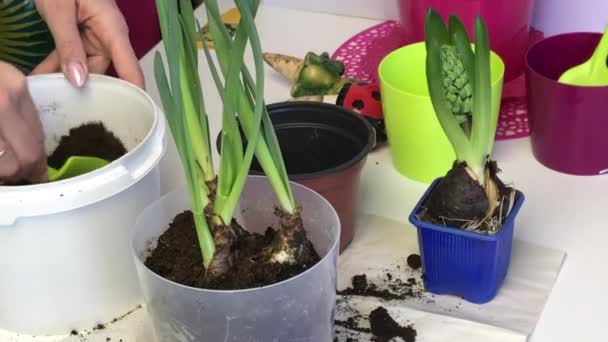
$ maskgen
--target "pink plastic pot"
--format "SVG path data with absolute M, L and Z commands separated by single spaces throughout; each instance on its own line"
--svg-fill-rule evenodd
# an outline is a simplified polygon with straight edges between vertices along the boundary
M 606 127 L 608 127 L 608 107 L 606 103 L 608 96 L 608 86 L 592 87 L 571 86 L 557 82 L 562 73 L 566 70 L 585 61 L 591 56 L 601 37 L 600 33 L 570 33 L 553 36 L 545 39 L 532 46 L 527 55 L 527 94 L 533 153 L 539 162 L 552 169 L 565 173 L 579 175 L 594 175 L 606 173 L 608 169 L 608 139 L 606 139 Z
M 424 41 L 425 19 L 428 8 L 432 8 L 439 12 L 446 21 L 450 14 L 456 14 L 464 23 L 470 36 L 474 38 L 474 20 L 477 15 L 481 14 L 488 27 L 492 50 L 496 52 L 506 63 L 505 83 L 523 74 L 525 54 L 528 46 L 531 16 L 534 0 L 399 0 L 399 9 L 404 38 L 407 44 Z

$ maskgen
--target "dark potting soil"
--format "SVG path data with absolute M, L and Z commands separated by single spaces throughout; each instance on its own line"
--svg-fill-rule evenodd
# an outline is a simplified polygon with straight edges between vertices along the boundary
M 376 342 L 387 342 L 396 337 L 400 337 L 406 342 L 414 342 L 416 339 L 417 333 L 415 329 L 410 326 L 401 326 L 392 318 L 385 308 L 380 306 L 371 312 L 369 316 L 369 320 L 372 334 L 373 334 Z
M 48 158 L 48 165 L 55 168 L 60 168 L 70 156 L 85 156 L 96 157 L 110 161 L 113 161 L 123 156 L 127 151 L 122 142 L 100 122 L 92 122 L 70 129 L 69 134 L 61 137 L 58 147 L 55 150 Z
M 99 122 L 92 122 L 71 129 L 67 135 L 61 137 L 58 146 L 52 154 L 47 157 L 47 164 L 54 168 L 60 168 L 70 156 L 89 156 L 101 158 L 106 160 L 113 161 L 121 157 L 128 152 L 120 140 L 114 136 L 114 134 L 107 130 L 105 126 Z M 31 181 L 25 180 L 21 180 L 3 184 L 7 186 L 23 186 L 32 185 Z
M 360 327 L 355 318 L 353 317 L 349 317 L 346 321 L 342 321 L 338 320 L 335 321 L 335 325 L 354 331 L 358 332 L 367 333 L 371 333 L 371 329 L 369 328 Z
M 408 256 L 407 261 L 408 266 L 414 270 L 416 270 L 420 268 L 421 266 L 421 259 L 420 255 L 416 254 L 412 254 Z
M 238 240 L 234 252 L 236 256 L 235 265 L 229 274 L 216 282 L 210 283 L 206 280 L 202 257 L 198 241 L 192 212 L 184 211 L 176 216 L 168 229 L 159 238 L 156 246 L 145 261 L 145 265 L 160 276 L 183 285 L 200 288 L 230 290 L 250 288 L 264 286 L 279 282 L 300 274 L 316 264 L 321 258 L 315 253 L 313 262 L 309 264 L 291 266 L 287 267 L 279 264 L 254 259 L 273 239 L 275 235 L 275 230 L 271 228 L 266 229 L 265 234 L 252 234 Z

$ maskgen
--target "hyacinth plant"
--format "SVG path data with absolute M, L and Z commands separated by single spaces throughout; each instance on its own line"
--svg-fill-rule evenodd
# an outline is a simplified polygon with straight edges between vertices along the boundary
M 500 227 L 502 220 L 510 210 L 515 192 L 503 184 L 497 176 L 498 170 L 496 162 L 490 159 L 494 141 L 497 117 L 498 113 L 493 111 L 490 64 L 490 47 L 487 27 L 480 15 L 476 18 L 474 27 L 475 41 L 474 47 L 463 24 L 457 16 L 451 15 L 446 26 L 441 17 L 435 10 L 429 9 L 426 19 L 425 42 L 427 51 L 426 70 L 430 97 L 439 122 L 454 149 L 457 159 L 448 173 L 438 184 L 427 200 L 427 215 L 431 220 L 470 230 L 482 230 L 495 233 Z
M 241 22 L 233 38 L 222 23 L 217 0 L 204 1 L 210 32 L 214 42 L 215 60 L 203 37 L 189 0 L 156 0 L 166 56 L 167 73 L 163 59 L 158 52 L 155 57 L 155 75 L 162 102 L 186 175 L 198 239 L 207 276 L 211 279 L 220 277 L 231 271 L 234 266 L 233 247 L 239 239 L 249 233 L 239 226 L 233 217 L 246 182 L 253 155 L 259 161 L 278 199 L 275 212 L 281 221 L 273 241 L 259 258 L 270 262 L 288 265 L 302 262 L 310 256 L 313 247 L 306 238 L 300 215 L 300 209 L 294 198 L 276 136 L 264 102 L 264 75 L 262 50 L 254 19 L 259 6 L 259 0 L 234 0 L 241 15 Z M 208 113 L 198 71 L 198 37 L 203 42 L 207 63 L 222 103 L 222 113 Z M 213 114 L 222 115 L 222 134 L 219 169 L 217 174 L 212 159 L 208 117 Z M 253 76 L 244 63 L 244 52 L 249 43 L 256 69 Z M 245 133 L 247 144 L 242 140 L 240 129 Z

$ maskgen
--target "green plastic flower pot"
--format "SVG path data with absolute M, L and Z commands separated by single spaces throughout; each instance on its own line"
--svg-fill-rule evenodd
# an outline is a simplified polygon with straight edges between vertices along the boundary
M 379 66 L 379 74 L 385 123 L 393 163 L 398 172 L 411 179 L 429 184 L 435 179 L 446 174 L 456 157 L 452 147 L 436 117 L 428 91 L 426 76 L 426 50 L 424 42 L 404 46 L 392 52 L 383 59 Z M 495 113 L 499 112 L 505 68 L 503 61 L 496 53 L 491 52 L 492 109 Z M 495 130 L 497 122 L 492 123 Z

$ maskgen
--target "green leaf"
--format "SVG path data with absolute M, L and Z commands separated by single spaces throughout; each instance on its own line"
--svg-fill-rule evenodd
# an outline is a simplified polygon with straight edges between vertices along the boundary
M 268 154 L 258 156 L 261 166 L 265 167 L 264 158 L 270 158 L 273 167 L 264 168 L 264 171 L 270 180 L 275 191 L 284 210 L 292 213 L 295 209 L 295 201 L 289 180 L 284 161 L 276 133 L 266 108 L 263 113 L 263 137 L 262 142 L 263 146 L 267 146 Z M 246 67 L 243 72 L 243 78 L 250 89 L 252 89 L 254 83 L 251 74 Z
M 221 69 L 224 76 L 228 73 L 228 63 L 229 57 L 228 53 L 232 47 L 232 43 L 231 38 L 221 19 L 221 15 L 219 11 L 219 7 L 216 0 L 207 0 L 205 2 L 207 13 L 209 32 L 213 38 L 216 55 Z M 201 39 L 205 40 L 205 38 L 201 31 Z
M 243 190 L 255 150 L 258 145 L 259 140 L 264 93 L 263 64 L 261 48 L 254 21 L 252 10 L 247 2 L 236 0 L 237 7 L 240 12 L 242 17 L 241 24 L 237 30 L 228 69 L 229 71 L 226 77 L 226 93 L 230 95 L 225 102 L 225 106 L 229 108 L 228 110 L 236 114 L 235 110 L 239 105 L 239 95 L 243 97 L 242 86 L 239 76 L 244 65 L 244 53 L 248 36 L 250 39 L 254 57 L 254 62 L 256 66 L 256 70 L 262 70 L 262 74 L 257 79 L 259 85 L 255 90 L 255 101 L 261 101 L 256 106 L 254 114 L 253 125 L 250 130 L 245 131 L 248 138 L 248 143 L 243 160 L 236 173 L 235 183 L 234 183 L 225 208 L 222 208 L 224 216 L 232 216 L 238 202 L 238 199 Z M 236 116 L 233 116 L 235 126 L 230 129 L 236 129 L 235 136 L 240 137 Z M 258 2 L 253 0 L 254 11 L 257 11 Z
M 467 32 L 461 20 L 456 15 L 451 15 L 449 19 L 449 30 L 452 43 L 457 49 L 466 71 L 472 88 L 474 89 L 475 73 L 475 59 L 470 40 Z
M 156 83 L 167 120 L 176 144 L 177 149 L 182 160 L 185 164 L 187 162 L 186 157 L 184 154 L 185 150 L 184 134 L 182 131 L 183 127 L 179 115 L 176 110 L 173 95 L 170 88 L 163 61 L 160 52 L 155 52 L 154 66 Z
M 438 12 L 431 8 L 428 8 L 425 20 L 425 37 L 426 49 L 429 50 L 429 44 L 436 41 L 440 47 L 442 44 L 450 44 L 450 36 L 445 25 L 443 20 Z
M 203 258 L 203 260 L 212 260 L 215 253 L 215 245 L 213 237 L 204 213 L 194 213 L 193 216 L 195 222 L 195 226 L 200 247 Z M 205 267 L 209 265 L 208 263 L 205 263 Z
M 199 77 L 197 64 L 198 50 L 192 50 L 193 43 L 190 40 L 190 36 L 186 30 L 183 17 L 183 14 L 180 20 L 184 42 L 183 67 L 179 70 L 182 70 L 184 77 L 182 82 L 184 93 L 185 106 L 184 111 L 192 139 L 192 143 L 198 164 L 204 172 L 206 181 L 210 181 L 215 178 L 215 174 L 212 163 L 211 150 L 211 146 L 209 136 L 208 122 L 204 104 L 203 95 Z
M 197 40 L 196 20 L 195 18 L 194 11 L 191 0 L 180 0 L 180 8 L 181 12 L 182 24 L 187 35 L 188 36 L 187 41 L 189 45 L 189 50 L 196 52 L 198 51 Z M 195 66 L 198 67 L 198 59 L 194 57 Z
M 278 197 L 279 202 L 283 209 L 289 212 L 294 212 L 295 207 L 290 187 L 281 179 L 279 170 L 285 167 L 283 164 L 276 164 L 276 160 L 272 156 L 268 146 L 271 142 L 261 138 L 255 148 L 255 154 Z M 221 22 L 219 10 L 216 0 L 205 1 L 209 25 L 209 29 L 214 39 L 215 49 L 220 68 L 225 79 L 228 72 L 229 51 L 233 50 L 233 45 L 228 32 L 225 27 Z M 245 133 L 256 131 L 251 127 L 258 124 L 252 106 L 260 105 L 260 102 L 252 101 L 249 98 L 248 90 L 242 85 L 239 89 L 238 102 L 239 121 Z M 254 1 L 250 10 L 254 17 L 259 5 L 259 1 Z M 255 65 L 263 70 L 263 62 L 260 54 L 257 56 L 262 63 Z M 253 80 L 250 80 L 250 88 L 254 90 L 258 86 L 253 84 Z M 244 64 L 241 72 L 245 73 L 247 68 Z M 253 141 L 252 137 L 247 136 L 249 144 Z M 242 21 L 241 25 L 244 25 L 243 13 L 241 12 Z M 265 104 L 261 100 L 261 106 L 265 109 Z
M 492 122 L 496 120 L 496 115 L 492 111 L 491 73 L 490 68 L 490 53 L 489 38 L 487 28 L 482 18 L 478 16 L 475 22 L 475 84 L 473 96 L 473 123 L 471 139 L 475 157 L 479 158 L 478 163 L 482 164 L 491 152 L 493 146 L 494 136 L 492 129 Z
M 224 97 L 224 93 L 220 90 L 224 88 L 222 77 L 219 73 L 214 61 L 207 43 L 205 39 L 202 39 L 202 43 L 205 56 L 206 57 L 211 74 L 216 87 L 218 90 L 218 95 L 223 103 L 225 101 Z
M 458 160 L 467 160 L 469 155 L 470 147 L 469 141 L 456 118 L 449 109 L 445 96 L 445 92 L 442 74 L 441 49 L 439 40 L 428 39 L 428 48 L 426 62 L 426 72 L 430 98 L 439 122 L 452 145 L 457 156 Z
M 181 23 L 176 1 L 170 0 L 156 0 L 158 13 L 169 72 L 169 78 L 166 74 L 159 54 L 155 59 L 155 69 L 156 81 L 172 132 L 182 160 L 188 184 L 199 242 L 205 265 L 209 265 L 215 252 L 214 242 L 204 215 L 205 206 L 209 203 L 208 197 L 209 193 L 198 162 L 193 145 L 200 144 L 200 138 L 197 134 L 201 129 L 192 96 L 197 96 L 192 91 L 192 85 L 189 83 L 193 66 L 191 46 L 187 46 L 188 35 L 184 34 L 185 30 Z

